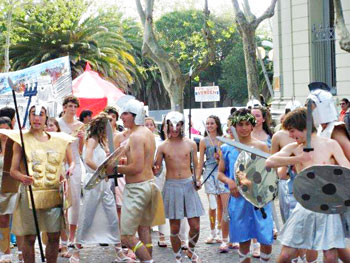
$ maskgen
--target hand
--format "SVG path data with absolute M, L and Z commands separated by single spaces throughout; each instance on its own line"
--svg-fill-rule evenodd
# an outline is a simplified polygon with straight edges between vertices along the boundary
M 215 154 L 214 152 L 214 157 L 218 163 L 220 159 L 220 154 L 216 152 Z
M 112 165 L 108 165 L 106 168 L 106 174 L 109 175 L 113 175 L 114 173 L 114 168 L 117 166 L 114 164 L 110 164 Z
M 34 180 L 35 179 L 31 176 L 25 175 L 21 175 L 20 180 L 20 181 L 26 186 L 33 184 Z
M 230 192 L 231 195 L 237 198 L 240 196 L 236 183 L 232 180 L 230 180 L 230 183 L 229 181 L 228 185 Z
M 311 161 L 313 158 L 313 151 L 307 152 L 303 151 L 300 155 L 297 155 L 299 162 L 302 163 Z
M 196 191 L 200 190 L 202 188 L 202 184 L 200 180 L 197 179 L 196 182 L 196 186 L 195 187 Z
M 84 139 L 85 135 L 85 132 L 81 130 L 81 131 L 78 132 L 77 137 L 80 139 Z
M 74 166 L 70 166 L 66 172 L 66 178 L 67 178 L 73 175 Z

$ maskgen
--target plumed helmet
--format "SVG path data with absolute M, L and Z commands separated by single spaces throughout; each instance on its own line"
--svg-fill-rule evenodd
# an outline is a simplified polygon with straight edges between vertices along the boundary
M 286 104 L 285 109 L 285 110 L 289 109 L 288 110 L 292 111 L 300 107 L 302 107 L 302 105 L 299 101 L 295 100 L 292 100 L 290 101 Z
M 166 126 L 166 130 L 168 134 L 168 138 L 170 136 L 169 131 L 169 123 L 171 123 L 175 131 L 176 131 L 177 127 L 177 124 L 180 122 L 182 122 L 182 124 L 180 132 L 181 136 L 185 135 L 184 134 L 184 127 L 185 122 L 184 115 L 181 113 L 176 111 L 172 111 L 167 114 L 165 120 Z
M 121 106 L 121 114 L 128 112 L 131 113 L 135 114 L 136 116 L 134 121 L 136 125 L 144 125 L 145 119 L 145 115 L 144 104 L 141 102 L 135 99 L 131 99 Z
M 311 100 L 315 103 L 315 107 L 313 111 L 313 117 L 315 126 L 326 123 L 332 122 L 337 120 L 337 111 L 334 102 L 333 97 L 331 93 L 328 85 L 322 82 L 314 82 L 309 84 L 309 88 L 310 92 L 309 96 L 306 98 Z
M 247 106 L 247 108 L 249 107 L 253 108 L 257 106 L 262 106 L 259 100 L 253 98 L 251 99 L 247 102 L 246 108 Z

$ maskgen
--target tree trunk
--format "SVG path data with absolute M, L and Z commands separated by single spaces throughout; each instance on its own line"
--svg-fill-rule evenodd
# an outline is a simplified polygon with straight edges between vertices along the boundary
M 339 42 L 341 49 L 343 49 L 345 51 L 350 53 L 350 34 L 347 28 L 346 27 L 343 12 L 342 7 L 341 0 L 334 0 L 334 3 L 336 15 L 336 22 L 337 32 L 340 38 Z
M 255 99 L 259 98 L 259 82 L 258 84 L 259 75 L 258 71 L 256 53 L 255 30 L 249 30 L 251 31 L 245 30 L 247 31 L 242 31 L 243 46 L 246 68 L 248 92 L 248 97 L 250 100 L 253 96 Z
M 175 110 L 178 111 L 183 112 L 184 106 L 184 98 L 183 93 L 185 85 L 185 84 L 182 80 L 178 79 L 178 81 L 174 80 L 168 87 L 165 87 L 166 90 L 168 90 L 171 106 L 171 110 Z
M 12 0 L 9 3 L 9 8 L 7 13 L 6 30 L 6 39 L 4 55 L 5 64 L 4 67 L 5 72 L 8 72 L 10 69 L 9 55 L 10 41 L 10 37 L 12 26 L 12 11 L 13 5 Z

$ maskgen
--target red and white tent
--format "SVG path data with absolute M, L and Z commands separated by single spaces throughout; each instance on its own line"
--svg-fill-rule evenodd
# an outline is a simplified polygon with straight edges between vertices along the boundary
M 73 95 L 79 98 L 80 102 L 80 107 L 78 110 L 77 115 L 79 116 L 82 111 L 88 109 L 92 111 L 94 116 L 101 112 L 107 105 L 115 105 L 117 100 L 126 95 L 112 83 L 101 78 L 98 73 L 92 70 L 89 63 L 87 63 L 84 73 L 79 76 L 73 80 L 72 85 L 72 89 Z

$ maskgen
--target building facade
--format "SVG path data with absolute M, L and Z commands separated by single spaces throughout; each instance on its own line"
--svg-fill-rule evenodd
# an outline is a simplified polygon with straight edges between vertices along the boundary
M 335 27 L 335 17 L 333 0 L 279 0 L 275 12 L 273 23 L 274 61 L 274 98 L 272 104 L 272 111 L 277 114 L 284 112 L 285 104 L 294 99 L 304 103 L 309 92 L 308 87 L 309 82 L 320 81 L 327 83 L 332 88 L 332 92 L 336 97 L 336 102 L 345 97 L 350 99 L 350 54 L 340 49 L 337 34 Z M 350 30 L 350 0 L 342 0 L 344 18 L 347 25 L 348 30 Z

